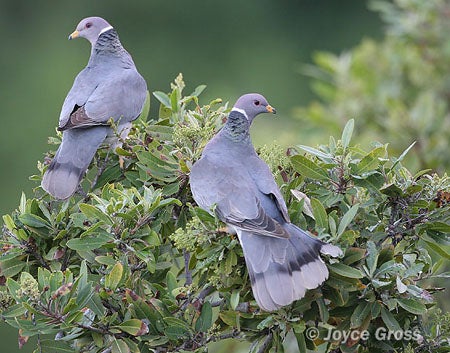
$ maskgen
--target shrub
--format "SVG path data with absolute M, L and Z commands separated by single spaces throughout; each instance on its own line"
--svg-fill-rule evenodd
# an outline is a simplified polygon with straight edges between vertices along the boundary
M 1 319 L 18 330 L 22 346 L 31 336 L 39 335 L 37 352 L 152 352 L 203 351 L 208 343 L 230 338 L 251 340 L 251 352 L 283 351 L 283 341 L 293 334 L 299 350 L 378 352 L 383 351 L 425 351 L 448 348 L 450 316 L 446 314 L 426 321 L 433 312 L 436 290 L 428 280 L 448 277 L 441 269 L 450 259 L 448 197 L 450 178 L 422 171 L 413 174 L 401 165 L 407 150 L 397 158 L 388 156 L 387 145 L 375 143 L 368 152 L 351 143 L 354 120 L 348 122 L 340 139 L 318 147 L 298 146 L 291 148 L 278 164 L 280 148 L 261 147 L 261 153 L 275 170 L 294 222 L 326 241 L 339 244 L 345 251 L 344 258 L 329 263 L 330 277 L 322 287 L 308 292 L 305 298 L 273 313 L 261 312 L 253 299 L 241 249 L 236 238 L 225 233 L 222 223 L 194 205 L 189 188 L 189 170 L 206 143 L 222 125 L 229 107 L 219 99 L 200 106 L 198 96 L 205 87 L 200 85 L 191 95 L 183 96 L 184 82 L 179 75 L 169 94 L 154 92 L 161 104 L 158 118 L 145 121 L 149 105 L 116 155 L 99 150 L 83 184 L 88 193 L 80 193 L 65 201 L 54 201 L 38 187 L 31 198 L 22 195 L 18 209 L 3 218 L 0 265 L 0 301 Z M 413 332 L 414 338 L 391 336 L 379 340 L 374 333 L 381 328 L 382 332 Z M 354 332 L 349 339 L 327 339 L 327 333 Z M 40 163 L 40 174 L 31 179 L 39 181 L 46 166 Z M 360 335 L 368 331 L 367 340 Z
M 443 172 L 450 168 L 450 155 L 448 151 L 448 142 L 450 138 L 450 117 L 448 99 L 450 95 L 450 49 L 449 22 L 450 4 L 446 1 L 394 0 L 393 2 L 381 1 L 370 1 L 371 7 L 380 12 L 387 28 L 384 38 L 380 40 L 366 39 L 350 51 L 337 55 L 325 52 L 318 52 L 314 57 L 314 65 L 305 65 L 302 70 L 306 75 L 313 77 L 312 88 L 320 99 L 297 111 L 297 116 L 308 119 L 308 124 L 314 124 L 320 128 L 329 127 L 333 134 L 337 133 L 349 118 L 357 119 L 357 134 L 359 143 L 378 140 L 389 143 L 392 153 L 399 154 L 413 141 L 417 141 L 408 160 L 408 165 L 415 169 L 431 168 Z

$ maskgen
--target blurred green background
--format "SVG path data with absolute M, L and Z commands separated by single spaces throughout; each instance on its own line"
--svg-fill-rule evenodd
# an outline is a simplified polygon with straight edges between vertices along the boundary
M 257 119 L 253 133 L 255 144 L 271 143 L 274 139 L 280 144 L 326 142 L 329 136 L 326 131 L 321 135 L 310 135 L 304 121 L 296 120 L 292 111 L 299 106 L 306 105 L 313 97 L 306 78 L 299 73 L 300 64 L 310 62 L 313 51 L 324 50 L 339 53 L 356 45 L 365 37 L 380 38 L 382 33 L 382 25 L 377 13 L 368 11 L 366 1 L 356 0 L 239 0 L 217 1 L 196 0 L 76 1 L 71 2 L 10 0 L 0 0 L 0 30 L 2 34 L 0 96 L 0 144 L 0 208 L 1 214 L 9 213 L 17 206 L 21 192 L 29 194 L 37 184 L 28 180 L 29 176 L 37 172 L 36 163 L 51 146 L 47 145 L 47 137 L 55 134 L 60 108 L 76 74 L 86 65 L 90 50 L 88 41 L 78 40 L 70 42 L 66 39 L 82 18 L 95 15 L 104 17 L 118 30 L 122 43 L 131 53 L 140 72 L 147 80 L 150 91 L 168 91 L 170 83 L 179 72 L 183 72 L 188 92 L 200 84 L 207 84 L 208 88 L 202 96 L 203 103 L 218 97 L 232 102 L 240 95 L 251 91 L 263 93 L 278 112 L 276 119 Z M 0 323 L 1 352 L 17 353 L 17 332 Z M 158 110 L 156 100 L 152 99 L 152 114 Z M 20 352 L 31 352 L 34 344 L 29 344 Z

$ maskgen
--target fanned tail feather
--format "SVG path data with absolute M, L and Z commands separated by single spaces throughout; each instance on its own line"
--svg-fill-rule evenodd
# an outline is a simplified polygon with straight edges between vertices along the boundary
M 334 257 L 342 255 L 342 250 L 333 245 L 324 243 L 312 237 L 293 224 L 284 224 L 283 226 L 290 235 L 289 239 L 269 237 L 253 233 L 238 230 L 238 235 L 242 245 L 254 296 L 260 308 L 266 311 L 274 311 L 304 297 L 307 289 L 315 289 L 327 279 L 329 274 L 326 266 L 319 254 L 324 253 Z

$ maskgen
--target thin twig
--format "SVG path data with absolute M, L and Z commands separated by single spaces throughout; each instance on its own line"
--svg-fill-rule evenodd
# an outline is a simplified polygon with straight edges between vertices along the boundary
M 130 268 L 131 272 L 133 272 L 134 274 L 134 272 L 142 270 L 146 268 L 147 266 L 148 265 L 144 262 L 141 262 L 135 265 L 131 265 Z
M 174 197 L 174 198 L 179 199 L 179 198 L 188 184 L 189 180 L 189 177 L 185 174 L 181 174 L 179 178 L 180 178 L 180 186 L 178 191 Z
M 239 330 L 235 329 L 233 331 L 219 335 L 213 335 L 208 338 L 205 342 L 206 344 L 212 342 L 214 342 L 230 338 L 236 338 L 240 336 L 241 334 L 241 332 Z
M 130 230 L 130 234 L 133 235 L 143 226 L 147 224 L 148 224 L 155 219 L 155 217 L 150 215 L 146 215 L 138 219 L 138 220 L 136 223 L 135 227 L 132 227 L 134 228 Z
M 93 180 L 92 180 L 90 189 L 93 190 L 97 183 L 98 179 L 102 173 L 103 173 L 107 166 L 107 162 L 109 161 L 109 157 L 110 149 L 108 148 L 107 154 L 105 158 L 102 162 L 103 163 L 97 163 L 98 169 L 96 174 Z
M 202 300 L 208 295 L 212 292 L 213 288 L 213 286 L 209 286 L 205 288 L 200 292 L 200 293 L 197 298 L 198 300 Z
M 189 178 L 186 174 L 182 174 L 179 176 L 180 184 L 179 188 L 177 192 L 173 197 L 178 200 L 182 202 L 182 206 L 174 205 L 173 209 L 172 214 L 175 220 L 178 220 L 179 217 L 182 209 L 186 203 L 186 197 L 181 197 L 188 184 L 189 180 Z
M 65 251 L 65 253 L 63 259 L 61 263 L 61 271 L 65 271 L 67 268 L 69 264 L 70 256 L 71 252 L 69 248 L 68 247 Z
M 197 297 L 191 298 L 190 298 L 183 303 L 180 308 L 181 311 L 184 311 L 189 304 L 198 302 L 200 301 L 202 303 L 206 296 L 212 292 L 213 288 L 212 286 L 208 286 L 201 291 Z
M 192 284 L 192 275 L 190 269 L 189 271 L 190 253 L 184 249 L 183 250 L 184 261 L 185 271 L 185 275 L 186 279 L 185 282 L 185 286 L 188 286 Z
M 268 348 L 272 340 L 273 336 L 272 332 L 269 332 L 269 333 L 266 337 L 263 343 L 259 348 L 257 352 L 258 353 L 265 353 Z
M 48 270 L 52 270 L 51 269 L 49 265 L 42 256 L 37 250 L 36 243 L 35 245 L 34 240 L 30 240 L 24 244 L 25 248 L 25 252 L 31 255 L 38 261 L 41 266 Z
M 210 302 L 211 307 L 218 307 L 223 304 L 224 300 L 225 299 L 218 299 L 220 300 Z

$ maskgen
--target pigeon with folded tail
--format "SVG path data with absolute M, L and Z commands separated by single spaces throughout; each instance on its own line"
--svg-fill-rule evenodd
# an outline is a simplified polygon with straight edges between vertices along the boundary
M 99 17 L 90 17 L 82 20 L 68 39 L 74 39 L 78 37 L 87 39 L 91 44 L 91 53 L 88 64 L 77 76 L 63 104 L 59 120 L 58 130 L 63 131 L 62 142 L 53 159 L 45 173 L 41 184 L 42 188 L 57 199 L 67 199 L 75 193 L 98 148 L 104 142 L 114 148 L 119 144 L 116 134 L 110 126 L 109 120 L 113 119 L 117 126 L 117 131 L 122 139 L 127 136 L 132 122 L 139 116 L 143 108 L 147 94 L 147 84 L 137 70 L 130 54 L 124 49 L 114 28 L 105 20 Z

